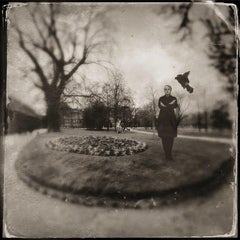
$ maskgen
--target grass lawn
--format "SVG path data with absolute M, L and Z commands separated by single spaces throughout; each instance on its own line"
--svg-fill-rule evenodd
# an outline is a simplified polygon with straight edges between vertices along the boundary
M 65 129 L 60 133 L 48 133 L 37 136 L 20 154 L 16 164 L 16 168 L 20 177 L 25 176 L 32 181 L 44 186 L 71 194 L 81 194 L 87 196 L 99 196 L 134 200 L 149 197 L 159 196 L 160 193 L 169 191 L 194 184 L 209 178 L 220 166 L 225 161 L 230 157 L 228 145 L 221 143 L 205 142 L 194 140 L 180 139 L 176 139 L 174 146 L 173 153 L 174 161 L 169 162 L 165 161 L 160 140 L 157 136 L 146 135 L 138 133 L 128 132 L 121 134 L 117 134 L 112 131 L 90 131 L 75 129 Z M 149 148 L 146 151 L 132 155 L 107 157 L 108 156 L 95 156 L 82 154 L 63 152 L 49 149 L 46 144 L 49 140 L 57 137 L 68 136 L 72 135 L 79 136 L 86 136 L 90 135 L 99 136 L 112 136 L 120 138 L 126 138 L 146 142 Z

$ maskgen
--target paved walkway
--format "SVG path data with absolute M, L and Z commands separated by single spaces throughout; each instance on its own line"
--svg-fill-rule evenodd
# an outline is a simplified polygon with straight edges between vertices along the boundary
M 179 135 L 178 133 L 178 138 L 182 138 L 196 140 L 206 141 L 215 142 L 223 143 L 232 144 L 234 143 L 233 139 L 227 138 L 208 137 L 200 136 L 195 136 L 183 135 Z M 151 132 L 138 130 L 132 129 L 130 130 L 133 132 L 146 134 L 153 135 L 159 135 L 155 132 Z
M 143 210 L 88 207 L 80 205 L 67 203 L 51 198 L 36 191 L 30 188 L 18 179 L 14 168 L 14 164 L 19 152 L 27 143 L 33 139 L 34 134 L 27 134 L 23 135 L 14 135 L 6 137 L 5 142 L 4 189 L 4 216 L 5 226 L 8 232 L 7 236 L 28 237 L 33 238 L 38 237 L 42 238 L 51 237 L 67 238 L 74 237 L 80 238 L 91 237 L 153 237 L 159 236 L 163 237 L 176 236 L 217 236 L 230 232 L 233 219 L 233 191 L 231 185 L 225 184 L 219 189 L 205 197 L 201 197 L 183 202 L 177 205 L 167 206 L 160 209 L 153 209 Z

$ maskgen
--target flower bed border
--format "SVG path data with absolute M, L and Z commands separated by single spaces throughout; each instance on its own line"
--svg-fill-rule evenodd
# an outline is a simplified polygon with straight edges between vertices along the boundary
M 116 208 L 124 208 L 145 209 L 149 209 L 156 208 L 160 207 L 164 205 L 176 204 L 182 201 L 198 196 L 203 196 L 211 191 L 215 190 L 217 187 L 226 182 L 233 181 L 234 159 L 230 158 L 223 162 L 219 168 L 214 171 L 212 175 L 195 183 L 181 186 L 182 187 L 173 188 L 166 191 L 161 191 L 151 197 L 146 197 L 141 199 L 137 198 L 136 199 L 118 198 L 120 199 L 101 196 L 99 197 L 90 195 L 78 194 L 74 194 L 58 190 L 51 187 L 45 186 L 33 180 L 22 172 L 17 170 L 18 177 L 23 181 L 30 187 L 41 193 L 46 195 L 50 197 L 56 198 L 68 203 L 82 204 L 90 207 L 94 206 Z

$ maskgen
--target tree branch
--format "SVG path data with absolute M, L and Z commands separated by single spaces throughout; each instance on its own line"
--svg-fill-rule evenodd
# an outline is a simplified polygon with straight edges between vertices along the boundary
M 94 38 L 99 34 L 104 31 L 104 27 L 101 28 L 94 32 L 90 38 L 88 40 L 90 44 Z
M 40 28 L 36 19 L 36 14 L 34 12 L 36 11 L 32 12 L 28 7 L 28 11 L 30 15 L 32 18 L 33 22 L 40 37 L 42 39 L 43 45 L 46 45 L 46 39 L 43 34 Z
M 64 62 L 64 54 L 63 49 L 58 36 L 57 34 L 56 27 L 56 22 L 55 17 L 56 11 L 55 13 L 53 4 L 50 4 L 50 18 L 51 22 L 50 23 L 50 27 L 51 33 L 56 42 L 57 45 L 60 53 L 62 62 Z
M 34 63 L 35 67 L 34 71 L 38 74 L 43 85 L 43 87 L 49 86 L 48 85 L 47 79 L 41 67 L 36 58 L 32 53 L 25 45 L 23 37 L 23 32 L 17 27 L 16 26 L 16 30 L 18 34 L 19 38 L 19 44 L 21 48 L 22 48 L 32 61 Z
M 64 78 L 65 80 L 63 81 L 66 81 L 77 71 L 80 66 L 84 64 L 87 58 L 88 54 L 87 43 L 86 45 L 88 30 L 88 26 L 89 28 L 88 23 L 85 28 L 84 40 L 83 53 L 82 57 L 69 73 L 67 75 L 66 74 Z M 64 84 L 63 82 L 62 84 Z
M 39 84 L 34 82 L 34 84 L 33 82 L 34 86 L 42 90 L 44 90 L 44 87 L 40 85 Z

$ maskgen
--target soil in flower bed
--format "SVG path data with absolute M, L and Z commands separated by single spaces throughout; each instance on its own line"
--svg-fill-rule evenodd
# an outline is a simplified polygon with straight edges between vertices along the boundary
M 120 156 L 131 155 L 135 153 L 142 152 L 147 149 L 147 144 L 143 142 L 138 141 L 125 138 L 123 139 L 106 136 L 87 136 L 83 137 L 73 136 L 66 137 L 62 137 L 51 140 L 46 144 L 50 148 L 56 150 L 70 152 L 100 156 Z
M 134 133 L 128 133 L 124 136 L 135 141 L 146 142 L 148 148 L 144 151 L 137 154 L 122 156 L 99 156 L 57 151 L 45 146 L 50 140 L 70 136 L 68 132 L 57 134 L 44 134 L 37 137 L 21 152 L 16 163 L 16 168 L 19 175 L 25 176 L 32 181 L 41 185 L 64 192 L 68 194 L 82 194 L 86 196 L 97 196 L 124 199 L 140 199 L 146 197 L 153 197 L 167 191 L 196 183 L 210 177 L 229 156 L 229 146 L 225 144 L 208 142 L 195 141 L 184 139 L 176 139 L 173 151 L 173 156 L 176 161 L 165 161 L 159 138 L 142 134 Z M 89 132 L 82 130 L 78 132 L 81 137 L 89 136 Z M 105 133 L 107 136 L 116 137 L 113 133 Z M 96 136 L 102 136 L 105 134 L 96 132 Z

